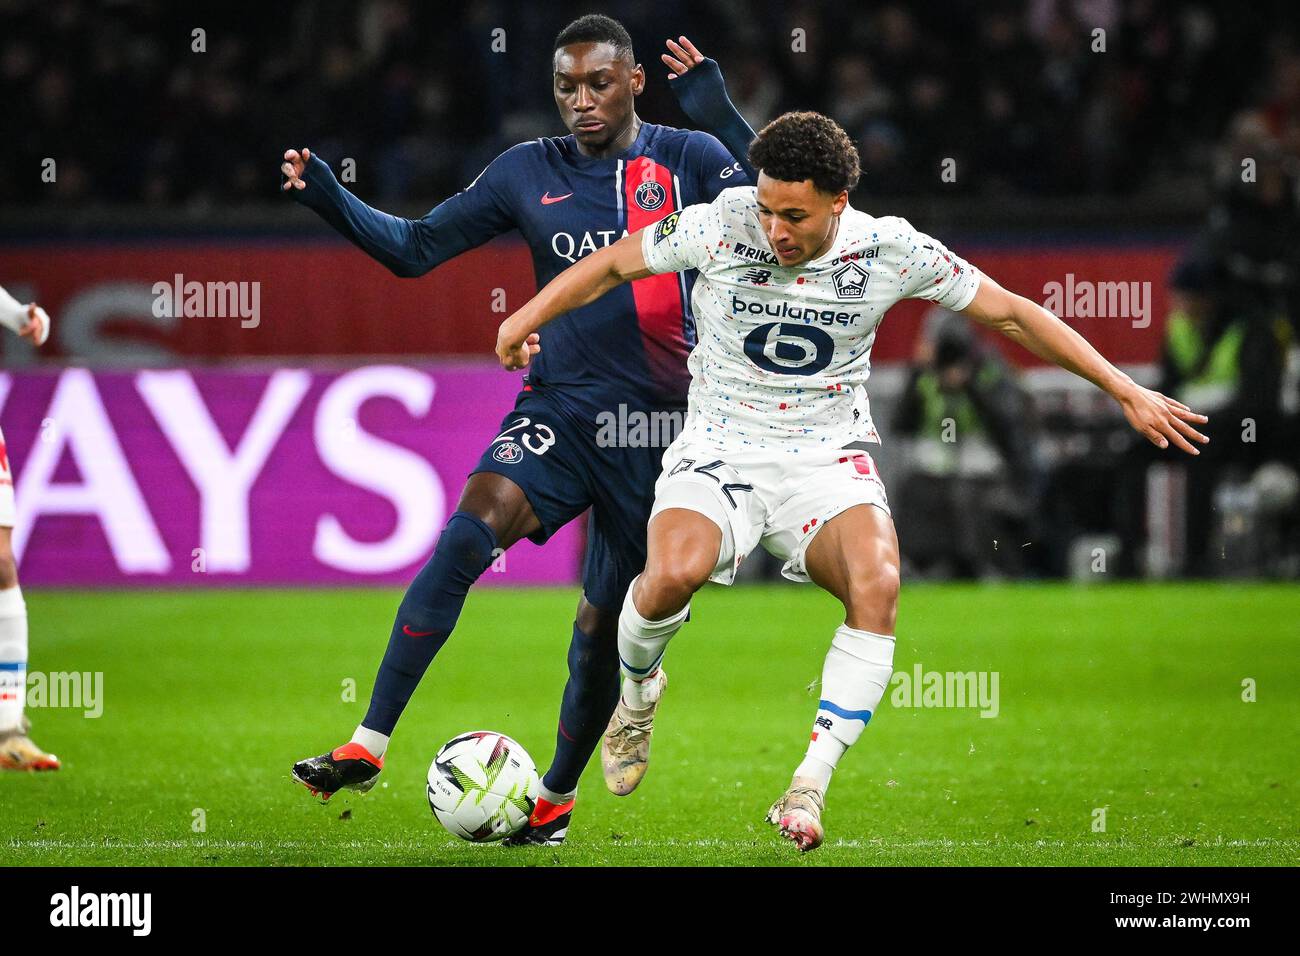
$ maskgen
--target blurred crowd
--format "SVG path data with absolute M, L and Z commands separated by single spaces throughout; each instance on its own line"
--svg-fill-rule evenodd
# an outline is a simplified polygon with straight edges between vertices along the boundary
M 573 18 L 596 8 L 625 22 L 649 77 L 638 111 L 646 120 L 683 124 L 658 57 L 666 36 L 685 34 L 721 63 L 733 100 L 755 128 L 789 108 L 815 108 L 836 117 L 860 145 L 864 189 L 885 197 L 950 193 L 986 197 L 991 205 L 1024 197 L 1133 197 L 1144 210 L 1168 197 L 1196 196 L 1208 212 L 1172 273 L 1157 388 L 1211 415 L 1211 443 L 1196 461 L 1144 444 L 1098 391 L 1085 407 L 1034 391 L 958 317 L 933 311 L 891 412 L 889 430 L 906 452 L 893 479 L 895 512 L 910 573 L 981 577 L 1032 574 L 1300 574 L 1300 32 L 1294 4 L 1094 0 L 846 5 L 796 0 L 683 0 L 526 3 L 480 0 L 456 6 L 410 0 L 290 0 L 269 8 L 232 4 L 0 0 L 0 77 L 5 119 L 0 165 L 0 208 L 76 208 L 97 201 L 194 212 L 278 200 L 278 158 L 287 146 L 309 146 L 327 160 L 355 159 L 357 191 L 380 207 L 428 207 L 463 187 L 502 149 L 535 136 L 562 134 L 549 87 L 553 36 Z M 46 157 L 58 164 L 53 183 L 40 176 Z M 944 159 L 954 159 L 955 181 L 940 180 Z
M 934 191 L 943 159 L 956 160 L 953 191 L 993 195 L 1175 194 L 1204 183 L 1218 137 L 1241 105 L 1254 103 L 1278 120 L 1292 124 L 1300 97 L 1300 58 L 1289 26 L 1296 18 L 1286 3 L 1176 4 L 1144 0 L 1025 0 L 1015 2 L 838 4 L 795 0 L 685 0 L 525 3 L 481 0 L 459 6 L 406 0 L 287 0 L 271 9 L 242 4 L 0 0 L 0 85 L 3 89 L 6 148 L 0 152 L 0 202 L 25 205 L 94 201 L 205 206 L 263 200 L 275 195 L 275 158 L 287 145 L 310 145 L 325 158 L 352 157 L 371 200 L 432 203 L 463 187 L 498 151 L 525 138 L 562 133 L 550 95 L 549 60 L 554 36 L 567 21 L 594 8 L 624 20 L 650 77 L 640 111 L 646 119 L 681 123 L 658 58 L 665 36 L 685 33 L 721 62 L 735 101 L 755 128 L 789 108 L 817 108 L 837 118 L 861 145 L 866 173 L 862 187 L 887 196 Z M 40 162 L 57 159 L 56 182 L 42 182 Z
M 896 476 L 896 516 L 906 559 L 915 573 L 984 578 L 1039 573 L 1087 578 L 1095 574 L 1300 577 L 1300 99 L 1280 97 L 1235 112 L 1214 157 L 1208 213 L 1169 275 L 1170 302 L 1156 376 L 1145 383 L 1211 417 L 1201 429 L 1211 440 L 1194 459 L 1174 449 L 1159 450 L 1129 429 L 1114 405 L 1092 390 L 1085 410 L 1051 407 L 1031 394 L 1007 364 L 973 335 L 968 322 L 939 308 L 929 313 L 891 428 L 907 447 L 904 474 Z M 1278 78 L 1300 94 L 1300 63 L 1286 62 Z

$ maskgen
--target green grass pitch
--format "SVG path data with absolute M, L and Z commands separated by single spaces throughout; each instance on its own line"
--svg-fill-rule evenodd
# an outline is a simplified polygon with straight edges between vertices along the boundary
M 823 655 L 841 616 L 834 600 L 810 586 L 707 588 L 668 655 L 672 683 L 658 721 L 650 773 L 636 794 L 618 799 L 604 791 L 597 760 L 587 768 L 567 846 L 551 849 L 469 845 L 444 833 L 427 810 L 423 779 L 436 747 L 459 731 L 497 729 L 521 740 L 544 769 L 551 753 L 576 590 L 482 590 L 471 595 L 458 631 L 432 667 L 393 739 L 381 787 L 364 796 L 343 793 L 321 806 L 287 776 L 292 762 L 345 741 L 361 717 L 399 594 L 383 590 L 168 593 L 29 592 L 32 670 L 103 672 L 104 712 L 97 720 L 68 709 L 33 710 L 36 739 L 65 760 L 59 774 L 0 774 L 0 855 L 8 864 L 863 865 L 1295 865 L 1300 858 L 1300 587 L 1279 585 L 1186 583 L 1078 588 L 1062 585 L 904 585 L 895 670 L 998 672 L 998 716 L 982 718 L 978 709 L 881 706 L 858 745 L 845 757 L 828 794 L 826 846 L 802 857 L 761 821 L 805 750 Z

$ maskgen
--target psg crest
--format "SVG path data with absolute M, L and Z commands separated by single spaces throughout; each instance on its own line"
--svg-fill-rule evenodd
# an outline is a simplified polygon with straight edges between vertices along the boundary
M 499 462 L 505 464 L 513 464 L 518 462 L 523 458 L 523 453 L 520 445 L 512 441 L 502 442 L 493 452 L 493 458 Z
M 659 183 L 654 181 L 648 181 L 642 183 L 637 189 L 634 195 L 635 201 L 640 208 L 647 211 L 653 211 L 662 206 L 667 197 L 665 188 Z

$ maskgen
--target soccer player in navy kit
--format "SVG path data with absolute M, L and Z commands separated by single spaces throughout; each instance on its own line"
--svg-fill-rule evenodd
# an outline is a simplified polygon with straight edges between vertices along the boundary
M 513 411 L 483 454 L 430 558 L 408 589 L 396 616 L 366 716 L 348 744 L 294 765 L 293 777 L 325 798 L 342 788 L 368 791 L 377 780 L 390 734 L 430 661 L 451 634 L 468 590 L 499 552 L 524 536 L 539 544 L 590 507 L 591 512 L 582 588 L 568 656 L 569 676 L 562 698 L 555 755 L 529 823 L 511 842 L 559 844 L 568 830 L 579 776 L 609 720 L 619 695 L 617 622 L 625 591 L 644 565 L 647 524 L 663 448 L 608 446 L 597 438 L 600 413 L 682 412 L 689 382 L 686 359 L 695 342 L 689 295 L 695 276 L 667 274 L 646 279 L 555 321 L 547 330 L 548 352 L 533 366 Z M 569 135 L 518 144 L 495 159 L 469 187 L 414 221 L 375 211 L 341 187 L 326 164 L 307 150 L 285 152 L 283 188 L 398 276 L 413 277 L 496 236 L 518 228 L 531 250 L 539 289 L 578 259 L 689 205 L 710 201 L 725 188 L 752 181 L 748 170 L 732 157 L 744 157 L 752 132 L 727 99 L 718 68 L 688 43 L 669 45 L 674 90 L 691 119 L 717 130 L 726 147 L 710 134 L 643 123 L 633 108 L 645 80 L 624 27 L 607 17 L 589 14 L 563 29 L 554 43 L 554 96 Z

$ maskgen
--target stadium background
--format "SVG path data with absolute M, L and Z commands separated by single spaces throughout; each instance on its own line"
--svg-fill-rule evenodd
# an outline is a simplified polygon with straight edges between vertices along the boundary
M 905 216 L 1015 291 L 1044 302 L 1050 284 L 1136 283 L 1150 291 L 1145 312 L 1067 319 L 1144 384 L 1167 381 L 1171 313 L 1188 308 L 1174 284 L 1261 346 L 1239 351 L 1209 392 L 1220 411 L 1212 452 L 1194 463 L 1144 450 L 1112 404 L 1089 386 L 983 334 L 973 342 L 913 302 L 892 311 L 875 346 L 872 401 L 885 441 L 878 456 L 899 520 L 908 582 L 974 577 L 984 585 L 916 591 L 914 656 L 1036 676 L 1063 709 L 986 722 L 1009 740 L 1027 727 L 1074 736 L 1085 732 L 1065 703 L 1098 676 L 1091 658 L 1075 672 L 1054 655 L 1111 641 L 1161 657 L 1173 633 L 1185 642 L 1166 695 L 1147 696 L 1149 672 L 1113 683 L 1103 724 L 1120 734 L 1160 710 L 1173 717 L 1149 742 L 1171 779 L 1236 773 L 1240 788 L 1294 778 L 1294 732 L 1300 357 L 1296 344 L 1300 208 L 1300 49 L 1292 6 L 1084 2 L 881 4 L 676 2 L 547 3 L 287 2 L 268 12 L 239 4 L 0 2 L 0 72 L 6 119 L 0 162 L 0 285 L 54 315 L 54 337 L 41 352 L 5 336 L 0 411 L 18 491 L 17 553 L 33 617 L 33 666 L 99 669 L 117 682 L 125 722 L 93 724 L 107 746 L 163 716 L 176 754 L 207 750 L 251 692 L 228 662 L 253 658 L 276 677 L 274 701 L 256 701 L 294 747 L 323 745 L 320 712 L 283 716 L 322 690 L 298 671 L 311 656 L 279 633 L 307 617 L 336 698 L 337 674 L 360 676 L 362 702 L 400 586 L 419 568 L 518 382 L 490 359 L 502 301 L 517 308 L 534 289 L 526 248 L 507 236 L 414 280 L 397 280 L 277 191 L 283 149 L 307 146 L 334 166 L 355 160 L 354 192 L 382 210 L 416 217 L 466 184 L 499 151 L 527 137 L 562 134 L 548 88 L 551 39 L 570 18 L 597 8 L 625 22 L 649 77 L 637 111 L 647 121 L 686 126 L 657 59 L 665 36 L 685 34 L 721 64 L 733 99 L 755 128 L 789 108 L 822 109 L 844 124 L 863 152 L 858 209 Z M 456 715 L 408 718 L 427 738 L 502 720 L 481 692 L 532 711 L 528 745 L 544 756 L 583 539 L 580 524 L 539 550 L 524 542 L 482 580 L 487 586 L 562 585 L 560 592 L 518 590 L 513 605 L 472 598 L 463 627 L 514 643 L 504 660 L 483 662 L 459 634 L 434 667 L 463 677 L 430 679 Z M 903 421 L 909 398 L 926 413 L 926 341 L 998 369 L 1010 386 L 1001 415 L 965 429 L 982 411 L 963 404 L 955 443 Z M 1215 800 L 1257 809 L 1219 860 L 1295 859 L 1293 796 L 1223 788 Z M 828 636 L 835 610 L 754 559 L 747 580 L 714 607 L 770 609 L 769 629 L 811 613 Z M 154 283 L 182 281 L 257 283 L 259 318 L 159 315 Z M 1211 718 L 1207 672 L 1222 667 L 1234 701 L 1241 675 L 1266 674 L 1289 704 L 1251 724 Z M 104 816 L 27 859 L 121 861 L 97 835 L 133 830 Z M 1153 829 L 1154 850 L 1125 860 L 1169 862 L 1208 812 L 1193 802 Z M 807 694 L 778 691 L 778 674 L 735 669 L 725 691 L 804 713 Z M 1146 591 L 1104 581 L 1181 577 L 1281 579 L 1277 587 Z M 212 859 L 313 861 L 317 830 L 297 819 L 300 843 L 269 857 L 247 833 Z M 921 817 L 950 812 L 952 781 L 968 771 L 954 755 L 936 763 Z M 86 754 L 69 714 L 37 715 L 92 777 L 112 756 Z M 899 748 L 924 753 L 969 715 L 945 714 Z M 960 858 L 910 842 L 892 860 L 999 862 L 995 849 Z M 283 770 L 286 739 L 250 748 L 250 764 Z M 184 683 L 206 722 L 139 672 L 144 659 L 159 682 Z M 683 713 L 683 740 L 699 745 L 714 710 Z M 1076 759 L 1082 774 L 1126 760 L 1104 747 Z M 680 849 L 685 858 L 645 848 L 644 862 L 710 861 L 708 848 Z M 225 460 L 239 447 L 253 464 L 232 494 Z M 24 827 L 56 796 L 15 796 Z M 984 836 L 982 820 L 961 818 L 935 838 Z M 154 860 L 170 862 L 166 828 L 150 823 Z M 1054 644 L 1033 641 L 1035 621 L 1055 612 Z M 138 800 L 187 807 L 194 800 L 166 789 Z M 429 859 L 420 843 L 391 847 L 388 859 Z M 989 582 L 1057 578 L 1032 594 Z M 1052 742 L 1041 738 L 1028 761 L 1050 767 Z M 1058 860 L 1118 861 L 1077 847 Z M 280 835 L 276 796 L 260 835 Z M 736 760 L 761 769 L 773 760 L 736 748 Z M 68 799 L 88 802 L 106 786 L 100 778 Z M 715 646 L 754 639 L 731 624 Z M 1006 797 L 1013 817 L 1044 799 Z M 226 589 L 279 585 L 321 590 L 252 592 Z M 425 738 L 411 744 L 410 765 L 428 757 Z M 257 803 L 256 782 L 226 781 Z M 799 668 L 815 675 L 818 647 Z

